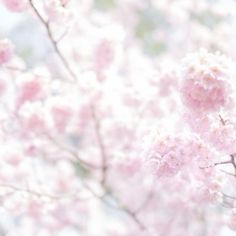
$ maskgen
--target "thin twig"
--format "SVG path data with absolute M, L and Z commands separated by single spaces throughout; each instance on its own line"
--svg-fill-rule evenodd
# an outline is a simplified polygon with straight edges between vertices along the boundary
M 236 175 L 236 165 L 235 158 L 234 154 L 232 154 L 230 155 L 231 159 L 231 162 L 234 168 L 235 172 L 235 177 Z
M 13 66 L 4 66 L 3 68 L 12 72 L 22 73 L 26 73 L 29 72 L 29 71 L 34 75 L 38 77 L 44 78 L 46 79 L 50 79 L 52 78 L 49 74 L 48 76 L 46 75 L 41 74 L 35 71 L 30 71 L 30 69 L 31 68 L 21 68 Z M 57 76 L 56 77 L 54 76 L 55 79 L 59 79 L 61 80 L 64 78 Z
M 236 177 L 235 175 L 231 173 L 221 169 L 220 171 L 226 174 L 231 176 Z
M 104 185 L 106 181 L 107 169 L 107 157 L 104 142 L 103 144 L 103 140 L 101 132 L 101 127 L 100 122 L 96 115 L 96 113 L 94 107 L 91 107 L 92 115 L 93 120 L 95 128 L 95 133 L 99 148 L 102 160 L 102 175 L 101 184 Z
M 145 225 L 139 220 L 136 213 L 134 212 L 133 212 L 127 208 L 125 207 L 121 207 L 121 209 L 125 212 L 132 218 L 135 223 L 136 221 L 136 223 L 142 231 L 146 231 L 147 229 Z
M 223 193 L 222 193 L 224 197 L 236 200 L 236 196 L 231 196 L 227 194 Z
M 77 76 L 76 75 L 71 68 L 68 62 L 61 51 L 60 50 L 58 46 L 58 42 L 54 39 L 52 32 L 50 28 L 50 26 L 49 22 L 46 21 L 39 12 L 37 8 L 35 6 L 33 2 L 33 0 L 29 0 L 30 5 L 33 10 L 41 22 L 44 26 L 46 30 L 47 34 L 56 53 L 60 59 L 62 63 L 66 69 L 67 71 L 73 79 L 73 80 L 77 80 Z
M 221 124 L 225 126 L 226 124 L 226 120 L 224 120 L 222 116 L 219 114 L 220 122 L 223 123 Z
M 103 185 L 101 186 L 104 190 L 104 193 L 101 195 L 97 194 L 90 186 L 85 183 L 83 183 L 83 186 L 95 197 L 99 200 L 104 203 L 108 206 L 114 209 L 122 211 L 128 215 L 138 226 L 142 231 L 146 231 L 147 229 L 147 228 L 138 218 L 137 213 L 132 211 L 128 208 L 120 203 L 120 202 L 117 197 Z M 116 201 L 117 205 L 114 205 L 109 202 L 104 198 L 106 195 L 106 193 L 109 193 L 113 198 Z
M 78 190 L 77 192 L 73 194 L 61 195 L 57 195 L 45 193 L 38 192 L 27 188 L 23 188 L 15 186 L 10 185 L 0 184 L 0 189 L 1 187 L 3 188 L 10 189 L 17 192 L 23 192 L 40 198 L 44 197 L 48 198 L 52 200 L 59 200 L 67 198 L 71 198 L 75 197 L 78 193 Z M 87 200 L 86 198 L 85 200 Z
M 143 202 L 142 203 L 134 212 L 137 214 L 138 213 L 144 209 L 153 197 L 154 196 L 154 192 L 152 191 L 150 191 Z
M 101 169 L 102 167 L 98 165 L 88 162 L 81 158 L 77 152 L 71 149 L 70 149 L 64 145 L 60 143 L 54 138 L 49 134 L 47 133 L 45 133 L 45 135 L 49 140 L 50 141 L 55 145 L 62 150 L 67 152 L 72 155 L 75 159 L 75 160 L 79 162 L 79 164 L 83 165 L 85 167 L 93 169 Z
M 213 163 L 213 164 L 205 167 L 201 167 L 199 168 L 204 169 L 214 167 L 219 165 L 232 164 L 232 161 L 230 160 L 226 161 L 225 161 Z

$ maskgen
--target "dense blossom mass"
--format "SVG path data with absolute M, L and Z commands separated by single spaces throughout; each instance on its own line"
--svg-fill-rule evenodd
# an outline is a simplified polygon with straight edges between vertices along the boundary
M 229 106 L 231 99 L 231 89 L 234 84 L 233 81 L 234 77 L 230 74 L 231 72 L 230 63 L 227 59 L 220 55 L 215 55 L 208 53 L 205 51 L 201 51 L 196 55 L 191 55 L 186 58 L 186 63 L 183 74 L 183 86 L 182 84 L 183 101 L 187 107 L 196 111 L 196 112 L 200 112 L 219 111 L 223 107 Z
M 0 28 L 0 166 L 0 235 L 9 236 L 216 236 L 229 236 L 236 234 L 236 99 L 235 42 L 236 2 L 232 0 L 171 0 L 149 1 L 135 0 L 1 0 L 0 15 L 3 24 Z

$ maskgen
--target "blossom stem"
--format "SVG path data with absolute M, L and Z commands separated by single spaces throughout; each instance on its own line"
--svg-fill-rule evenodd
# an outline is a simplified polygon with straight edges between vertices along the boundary
M 102 160 L 102 173 L 101 184 L 104 185 L 105 185 L 107 172 L 107 156 L 104 143 L 103 140 L 101 132 L 101 125 L 99 119 L 97 117 L 94 107 L 91 108 L 92 112 L 92 116 L 95 128 L 95 133 L 98 144 L 99 147 Z
M 73 79 L 73 80 L 77 80 L 77 77 L 73 70 L 71 68 L 68 62 L 58 46 L 58 42 L 54 39 L 52 32 L 50 28 L 50 26 L 49 22 L 45 20 L 39 12 L 35 5 L 34 6 L 33 0 L 29 0 L 30 5 L 33 10 L 41 22 L 45 27 L 48 37 L 51 42 L 52 46 L 53 46 L 54 50 L 60 59 L 62 63 L 66 69 L 67 71 Z

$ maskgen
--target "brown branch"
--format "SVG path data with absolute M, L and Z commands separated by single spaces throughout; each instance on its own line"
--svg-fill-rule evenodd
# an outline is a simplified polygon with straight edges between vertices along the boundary
M 71 68 L 68 62 L 61 51 L 60 50 L 58 46 L 58 42 L 54 39 L 52 32 L 50 28 L 50 26 L 49 22 L 46 21 L 39 12 L 37 8 L 35 6 L 33 2 L 33 0 L 29 0 L 30 5 L 33 10 L 38 18 L 44 26 L 46 30 L 48 36 L 54 49 L 54 50 L 60 59 L 62 63 L 66 69 L 67 71 L 73 79 L 73 80 L 77 80 L 77 76 L 76 75 Z
M 226 126 L 224 125 L 226 125 L 226 120 L 224 120 L 222 116 L 219 114 L 220 123 L 221 121 L 222 125 Z
M 222 193 L 224 197 L 236 200 L 236 196 L 232 196 L 224 193 Z
M 142 203 L 134 212 L 137 214 L 138 213 L 144 209 L 153 197 L 154 196 L 154 192 L 152 191 L 150 191 L 143 202 Z
M 81 158 L 79 154 L 73 150 L 60 143 L 49 134 L 47 133 L 45 133 L 45 135 L 48 139 L 50 141 L 60 149 L 64 151 L 65 151 L 71 155 L 75 158 L 75 160 L 79 162 L 79 164 L 83 165 L 85 167 L 93 169 L 101 169 L 102 167 L 98 165 L 96 165 L 92 163 L 88 162 Z
M 105 185 L 107 172 L 107 157 L 104 142 L 103 144 L 103 140 L 101 132 L 101 127 L 100 122 L 96 115 L 96 113 L 94 107 L 91 107 L 92 117 L 94 123 L 95 129 L 95 133 L 99 148 L 101 156 L 102 166 L 102 173 L 101 184 L 104 185 Z
M 139 227 L 142 231 L 146 231 L 147 229 L 145 225 L 141 222 L 137 216 L 136 212 L 132 212 L 132 211 L 125 207 L 121 207 L 122 210 L 128 214 L 126 215 L 129 215 L 132 219 Z
M 235 155 L 233 154 L 230 155 L 231 159 L 231 162 L 234 168 L 235 172 L 235 177 L 236 175 L 236 168 Z
M 120 202 L 116 196 L 108 190 L 106 186 L 104 185 L 100 186 L 103 188 L 104 192 L 102 195 L 97 194 L 90 186 L 85 183 L 83 183 L 83 185 L 92 195 L 105 204 L 111 208 L 122 211 L 128 215 L 138 226 L 142 231 L 146 231 L 147 229 L 147 228 L 139 219 L 136 212 L 131 211 L 130 209 L 120 203 Z M 108 192 L 113 198 L 116 201 L 117 205 L 114 205 L 107 201 L 104 197 L 105 197 Z
M 3 188 L 10 189 L 17 192 L 24 192 L 30 195 L 32 195 L 40 198 L 43 197 L 50 198 L 48 199 L 55 200 L 59 200 L 67 198 L 72 198 L 77 196 L 78 192 L 77 190 L 76 193 L 72 194 L 62 195 L 57 195 L 45 193 L 38 192 L 30 189 L 28 188 L 21 188 L 16 186 L 10 185 L 0 184 L 0 189 L 1 187 Z M 82 200 L 88 200 L 86 199 L 79 199 Z
M 199 168 L 204 169 L 214 167 L 219 165 L 232 164 L 232 160 L 231 159 L 227 161 L 218 162 L 214 163 L 211 165 L 205 167 L 201 167 Z
M 226 174 L 231 176 L 236 177 L 236 175 L 228 172 L 224 170 L 221 169 L 220 171 Z
M 226 174 L 236 177 L 236 167 L 235 154 L 231 154 L 230 156 L 230 160 L 220 162 L 214 163 L 212 165 L 204 167 L 199 167 L 202 169 L 214 167 L 220 165 L 222 165 L 231 164 L 234 168 L 235 173 L 233 174 L 228 172 L 224 170 L 219 170 L 225 173 Z

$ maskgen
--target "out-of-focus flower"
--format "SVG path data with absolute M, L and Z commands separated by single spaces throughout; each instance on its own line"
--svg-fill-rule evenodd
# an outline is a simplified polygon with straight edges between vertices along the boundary
M 228 107 L 231 103 L 231 88 L 230 88 L 232 76 L 231 77 L 230 63 L 226 58 L 220 55 L 208 53 L 208 52 L 202 49 L 199 53 L 195 53 L 190 55 L 185 59 L 185 63 L 182 78 L 181 90 L 182 96 L 182 100 L 188 109 L 199 112 L 209 112 L 218 111 L 224 107 Z
M 0 40 L 0 65 L 1 65 L 9 61 L 13 55 L 13 52 L 14 48 L 12 43 L 7 39 L 4 39 Z
M 232 230 L 236 231 L 236 213 L 234 209 L 229 215 L 227 218 L 226 223 L 228 227 Z
M 27 6 L 27 1 L 25 0 L 2 0 L 3 4 L 5 5 L 8 10 L 15 12 L 19 12 L 25 10 Z

